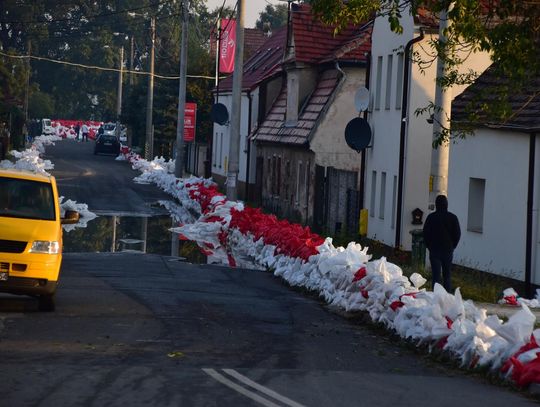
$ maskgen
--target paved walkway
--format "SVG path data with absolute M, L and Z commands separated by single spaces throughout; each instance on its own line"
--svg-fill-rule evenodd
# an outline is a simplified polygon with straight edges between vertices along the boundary
M 481 303 L 475 302 L 475 305 L 480 308 L 486 308 L 488 315 L 493 314 L 497 315 L 502 318 L 508 318 L 514 314 L 521 309 L 521 307 L 515 306 L 497 304 L 487 303 Z M 540 324 L 540 308 L 530 308 L 531 312 L 535 315 L 537 320 L 537 324 Z

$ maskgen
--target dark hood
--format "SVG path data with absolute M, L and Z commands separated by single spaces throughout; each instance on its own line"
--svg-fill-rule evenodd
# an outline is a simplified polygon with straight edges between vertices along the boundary
M 442 195 L 438 195 L 436 198 L 435 202 L 435 206 L 437 211 L 447 211 L 448 209 L 448 201 L 446 196 Z

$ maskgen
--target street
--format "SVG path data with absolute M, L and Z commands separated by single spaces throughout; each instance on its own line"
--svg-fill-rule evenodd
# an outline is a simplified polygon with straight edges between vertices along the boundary
M 63 273 L 57 296 L 57 310 L 53 313 L 38 312 L 35 298 L 0 295 L 0 406 L 347 406 L 478 406 L 517 406 L 534 404 L 521 394 L 488 383 L 484 378 L 452 368 L 401 343 L 398 338 L 357 318 L 336 313 L 316 298 L 287 286 L 270 273 L 217 266 L 192 264 L 167 255 L 130 252 L 64 253 Z M 46 158 L 54 162 L 60 195 L 89 205 L 90 210 L 102 215 L 149 216 L 163 215 L 163 210 L 153 205 L 158 199 L 171 199 L 152 185 L 137 185 L 131 181 L 138 174 L 125 162 L 115 161 L 113 156 L 93 156 L 93 144 L 65 140 L 47 148 Z

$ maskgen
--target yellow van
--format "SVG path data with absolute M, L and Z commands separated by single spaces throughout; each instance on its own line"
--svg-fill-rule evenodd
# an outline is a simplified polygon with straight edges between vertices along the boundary
M 53 311 L 55 307 L 55 294 L 59 277 L 62 258 L 62 223 L 77 223 L 80 215 L 75 211 L 66 211 L 64 218 L 60 218 L 60 206 L 55 177 L 21 170 L 9 169 L 0 169 L 0 292 L 36 296 L 39 300 L 39 309 L 45 311 Z

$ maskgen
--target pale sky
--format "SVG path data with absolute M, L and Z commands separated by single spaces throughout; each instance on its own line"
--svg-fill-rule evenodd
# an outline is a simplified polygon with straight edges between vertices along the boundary
M 244 0 L 245 15 L 244 25 L 248 28 L 253 28 L 256 21 L 259 17 L 260 12 L 263 11 L 268 4 L 275 5 L 281 4 L 285 5 L 288 3 L 284 1 L 274 0 Z M 205 3 L 210 12 L 223 4 L 223 0 L 206 0 Z M 226 0 L 225 5 L 233 8 L 237 0 Z

